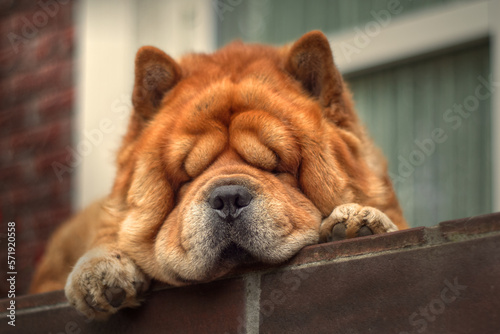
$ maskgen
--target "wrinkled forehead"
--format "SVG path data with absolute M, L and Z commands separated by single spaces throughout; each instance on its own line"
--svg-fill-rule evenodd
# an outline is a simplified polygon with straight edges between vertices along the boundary
M 312 137 L 317 136 L 322 123 L 320 108 L 316 102 L 289 88 L 280 86 L 258 77 L 250 77 L 236 83 L 226 79 L 213 83 L 193 94 L 185 102 L 172 104 L 164 113 L 175 114 L 174 122 L 162 136 L 166 141 L 164 145 L 167 164 L 171 170 L 183 170 L 191 177 L 197 177 L 218 157 L 230 147 L 235 150 L 249 163 L 259 168 L 271 171 L 276 169 L 289 170 L 297 170 L 302 143 L 316 141 Z
M 277 81 L 270 77 L 254 76 L 244 79 L 236 83 L 228 79 L 223 79 L 210 84 L 206 87 L 197 88 L 197 90 L 182 107 L 182 112 L 177 111 L 178 119 L 176 123 L 188 132 L 196 133 L 216 123 L 224 127 L 228 127 L 236 116 L 245 112 L 264 112 L 283 123 L 303 131 L 312 131 L 320 126 L 321 118 L 321 111 L 317 103 L 299 92 L 285 83 Z

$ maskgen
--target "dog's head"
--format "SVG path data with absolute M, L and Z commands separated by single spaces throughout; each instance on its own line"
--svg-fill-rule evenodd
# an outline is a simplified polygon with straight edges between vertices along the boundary
M 359 140 L 349 129 L 356 121 L 341 77 L 334 65 L 329 43 L 321 32 L 312 32 L 305 35 L 293 45 L 281 48 L 234 43 L 211 55 L 197 54 L 185 56 L 178 63 L 156 48 L 143 46 L 137 54 L 133 101 L 134 109 L 128 131 L 118 157 L 118 173 L 109 203 L 112 213 L 122 217 L 119 239 L 120 244 L 149 275 L 162 281 L 177 284 L 185 282 L 209 280 L 218 277 L 237 265 L 250 260 L 277 263 L 289 258 L 305 245 L 317 243 L 321 220 L 356 191 L 349 182 L 351 174 L 360 173 Z

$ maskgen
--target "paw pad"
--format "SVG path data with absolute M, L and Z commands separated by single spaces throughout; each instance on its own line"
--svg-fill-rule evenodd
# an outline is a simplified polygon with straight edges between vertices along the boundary
M 358 234 L 359 237 L 372 235 L 374 234 L 372 230 L 367 226 L 363 226 L 359 229 Z
M 122 305 L 126 297 L 126 293 L 125 290 L 119 287 L 112 287 L 105 290 L 105 295 L 108 302 L 111 306 L 116 308 Z
M 343 240 L 347 238 L 347 232 L 346 234 L 347 227 L 345 223 L 338 223 L 333 227 L 332 232 L 329 241 L 336 241 Z M 360 237 L 372 235 L 374 234 L 372 230 L 367 226 L 362 226 L 357 232 L 357 236 Z
M 334 241 L 343 240 L 346 238 L 346 225 L 342 223 L 338 223 L 333 227 L 331 236 L 329 239 L 330 241 Z

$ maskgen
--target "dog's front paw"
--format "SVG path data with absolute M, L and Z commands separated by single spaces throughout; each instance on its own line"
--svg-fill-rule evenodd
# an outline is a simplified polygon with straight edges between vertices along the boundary
M 97 248 L 88 252 L 79 259 L 68 278 L 65 288 L 65 294 L 70 303 L 80 312 L 89 318 L 105 319 L 122 308 L 139 306 L 141 299 L 141 295 L 146 291 L 149 286 L 149 280 L 146 276 L 128 256 L 118 251 L 114 251 L 103 248 Z
M 391 232 L 399 230 L 396 226 L 384 213 L 374 207 L 364 206 L 354 203 L 337 206 L 333 211 L 330 216 L 323 220 L 320 231 L 320 237 L 323 242 L 339 240 L 361 236 Z

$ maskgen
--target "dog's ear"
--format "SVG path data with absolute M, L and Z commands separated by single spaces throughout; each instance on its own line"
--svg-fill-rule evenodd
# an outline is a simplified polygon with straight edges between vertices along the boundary
M 141 119 L 148 121 L 157 111 L 165 94 L 177 84 L 181 77 L 181 68 L 172 58 L 162 51 L 152 46 L 144 46 L 138 50 L 135 61 L 135 80 L 132 99 L 135 112 Z
M 291 46 L 285 64 L 285 69 L 296 79 L 301 82 L 302 86 L 312 96 L 318 98 L 323 107 L 327 107 L 334 103 L 340 102 L 343 89 L 343 84 L 341 76 L 334 64 L 333 57 L 329 42 L 325 35 L 319 31 L 311 31 L 303 36 Z

